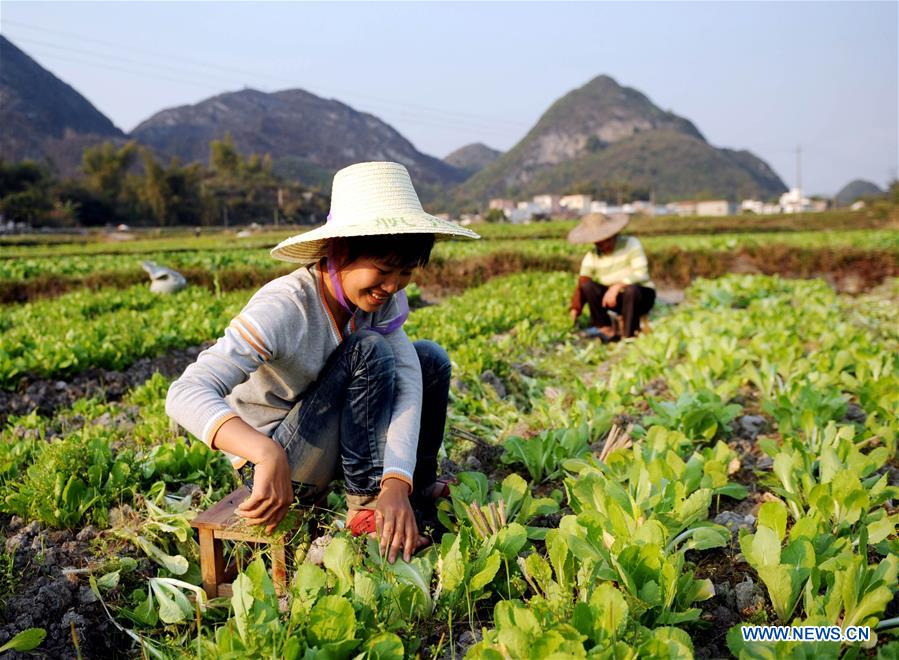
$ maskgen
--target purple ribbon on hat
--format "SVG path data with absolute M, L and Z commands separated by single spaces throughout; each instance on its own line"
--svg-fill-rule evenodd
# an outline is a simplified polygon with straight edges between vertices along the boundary
M 409 316 L 409 309 L 407 297 L 405 291 L 402 290 L 393 295 L 393 299 L 396 301 L 399 312 L 398 316 L 388 321 L 386 325 L 380 326 L 373 325 L 373 318 L 369 329 L 383 335 L 389 334 L 403 325 Z M 351 315 L 355 314 L 355 309 L 351 309 L 347 301 L 341 284 L 334 265 L 332 245 L 329 242 L 327 264 L 329 277 L 339 305 Z

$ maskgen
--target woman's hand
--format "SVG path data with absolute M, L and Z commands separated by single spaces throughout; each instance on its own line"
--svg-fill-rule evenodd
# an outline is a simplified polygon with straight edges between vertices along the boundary
M 382 556 L 386 554 L 389 562 L 393 564 L 402 548 L 403 557 L 407 562 L 411 560 L 413 551 L 421 544 L 422 540 L 419 536 L 414 514 L 409 501 L 409 486 L 402 479 L 388 478 L 383 481 L 377 502 L 375 518 L 380 542 L 380 551 Z
M 285 451 L 278 443 L 271 441 L 271 446 L 262 455 L 262 459 L 255 463 L 252 495 L 237 507 L 237 514 L 245 519 L 247 523 L 254 525 L 266 525 L 266 532 L 271 533 L 280 521 L 284 518 L 293 499 L 293 491 L 289 464 Z

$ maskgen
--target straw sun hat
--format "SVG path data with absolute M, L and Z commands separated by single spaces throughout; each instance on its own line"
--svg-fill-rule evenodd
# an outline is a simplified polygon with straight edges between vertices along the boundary
M 629 222 L 628 214 L 620 213 L 608 215 L 600 213 L 591 213 L 584 216 L 581 221 L 568 235 L 568 241 L 575 244 L 594 243 L 610 238 L 620 232 Z
M 313 230 L 288 238 L 271 250 L 272 256 L 281 260 L 305 264 L 313 263 L 327 254 L 327 241 L 332 238 L 399 234 L 434 234 L 437 240 L 455 237 L 478 239 L 479 234 L 424 212 L 407 171 L 403 165 L 391 162 L 366 162 L 349 166 L 337 172 L 333 181 L 330 212 L 326 224 Z

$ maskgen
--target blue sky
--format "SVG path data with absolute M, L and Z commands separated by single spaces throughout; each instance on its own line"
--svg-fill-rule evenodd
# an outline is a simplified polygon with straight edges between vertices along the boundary
M 899 121 L 897 85 L 899 2 L 881 2 L 379 3 L 159 3 L 1 2 L 0 31 L 44 66 L 78 90 L 125 131 L 163 108 L 196 102 L 220 92 L 249 87 L 269 91 L 298 87 L 372 113 L 391 124 L 420 150 L 441 158 L 457 147 L 479 141 L 504 151 L 514 145 L 557 98 L 602 73 L 643 92 L 656 104 L 691 119 L 713 145 L 751 150 L 771 164 L 789 186 L 796 182 L 796 145 L 801 145 L 802 188 L 813 193 L 832 194 L 852 178 L 867 178 L 882 186 L 897 173 Z

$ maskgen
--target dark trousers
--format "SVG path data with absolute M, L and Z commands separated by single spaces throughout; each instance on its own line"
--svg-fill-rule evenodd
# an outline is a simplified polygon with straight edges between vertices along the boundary
M 633 337 L 640 328 L 640 318 L 649 312 L 653 307 L 657 292 L 652 288 L 639 285 L 627 285 L 619 291 L 614 308 L 611 309 L 623 317 L 623 332 L 625 337 Z M 610 308 L 606 308 L 602 304 L 602 300 L 609 287 L 600 284 L 593 280 L 582 277 L 578 285 L 580 290 L 581 300 L 589 306 L 591 325 L 598 327 L 606 327 L 613 326 L 609 313 Z
M 310 499 L 322 491 L 330 481 L 342 474 L 348 499 L 361 500 L 378 495 L 380 489 L 388 425 L 392 416 L 396 370 L 393 349 L 382 335 L 363 328 L 347 336 L 329 358 L 315 383 L 310 386 L 277 428 L 272 436 L 286 451 L 298 500 Z M 413 343 L 421 364 L 423 385 L 421 420 L 414 477 L 415 495 L 435 482 L 438 465 L 437 455 L 443 440 L 451 375 L 450 359 L 444 349 L 434 342 L 422 340 Z M 239 470 L 246 485 L 252 490 L 253 465 L 249 462 Z

